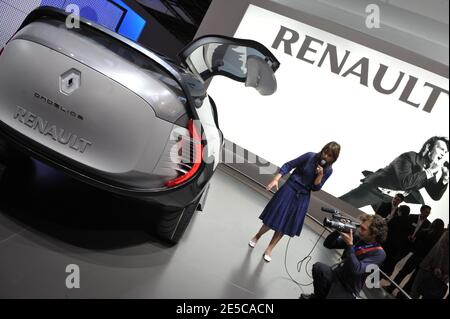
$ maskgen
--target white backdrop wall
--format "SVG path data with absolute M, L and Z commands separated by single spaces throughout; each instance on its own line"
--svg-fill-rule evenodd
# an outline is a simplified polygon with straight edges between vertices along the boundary
M 226 78 L 218 77 L 213 80 L 208 91 L 216 100 L 222 129 L 227 139 L 239 145 L 279 166 L 307 151 L 319 151 L 325 143 L 334 140 L 342 145 L 341 156 L 334 166 L 334 173 L 323 189 L 327 192 L 337 197 L 358 186 L 364 169 L 374 171 L 387 165 L 400 154 L 409 151 L 418 151 L 426 140 L 435 135 L 449 136 L 449 117 L 448 79 L 365 46 L 258 7 L 250 5 L 234 36 L 259 41 L 271 50 L 280 61 L 282 67 L 277 71 L 278 89 L 274 95 L 268 97 L 259 95 L 256 91 Z M 448 189 L 439 202 L 433 201 L 426 192 L 421 191 L 426 203 L 433 207 L 430 219 L 441 218 L 447 223 L 449 219 Z M 381 86 L 387 89 L 393 88 L 400 74 L 404 74 L 395 91 L 390 94 L 382 94 L 374 88 L 373 81 L 381 64 L 387 67 Z M 336 47 L 339 64 L 348 55 L 340 71 L 332 72 L 329 55 L 324 55 L 328 44 Z M 283 39 L 290 39 L 298 34 L 298 40 L 288 45 L 275 41 L 282 31 Z M 420 205 L 410 205 L 413 213 L 418 213 Z M 297 57 L 302 45 L 308 49 Z M 304 44 L 308 37 L 312 39 L 309 45 Z M 368 67 L 366 79 L 363 67 Z M 363 211 L 374 212 L 367 207 Z

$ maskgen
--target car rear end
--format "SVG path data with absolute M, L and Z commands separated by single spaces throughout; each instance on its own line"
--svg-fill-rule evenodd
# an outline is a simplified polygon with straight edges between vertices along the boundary
M 100 27 L 84 22 L 78 30 L 65 27 L 64 15 L 56 11 L 44 9 L 29 18 L 0 53 L 0 133 L 8 142 L 36 157 L 90 184 L 124 196 L 138 198 L 169 208 L 182 208 L 189 204 L 201 194 L 217 164 L 217 159 L 209 163 L 202 161 L 203 144 L 201 128 L 190 110 L 189 101 L 192 97 L 186 92 L 184 81 L 197 82 L 194 78 L 154 53 Z

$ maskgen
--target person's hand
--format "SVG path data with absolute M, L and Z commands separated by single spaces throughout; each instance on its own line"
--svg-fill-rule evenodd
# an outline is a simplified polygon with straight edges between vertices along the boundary
M 409 235 L 408 238 L 408 240 L 412 242 L 415 241 L 415 237 L 413 235 Z
M 276 187 L 277 191 L 279 188 L 279 180 L 275 178 L 276 179 L 274 179 L 267 185 L 266 190 L 270 191 L 273 187 Z
M 316 169 L 316 172 L 318 176 L 323 176 L 323 167 L 319 165 L 318 165 Z
M 353 245 L 353 232 L 351 229 L 349 233 L 346 233 L 340 232 L 340 235 L 344 242 L 349 246 Z

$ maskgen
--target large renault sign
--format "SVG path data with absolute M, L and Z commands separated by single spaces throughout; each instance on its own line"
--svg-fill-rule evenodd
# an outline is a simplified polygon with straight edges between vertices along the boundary
M 380 199 L 386 200 L 396 193 L 403 193 L 413 213 L 418 213 L 420 206 L 426 204 L 432 207 L 431 219 L 442 218 L 448 224 L 448 141 L 434 138 L 449 135 L 449 80 L 444 77 L 339 36 L 252 5 L 248 9 L 234 36 L 256 40 L 270 48 L 282 64 L 277 74 L 278 91 L 270 97 L 260 98 L 257 92 L 252 96 L 236 83 L 224 78 L 214 79 L 209 87 L 218 104 L 222 130 L 228 139 L 278 166 L 310 150 L 318 151 L 325 143 L 334 140 L 342 145 L 341 156 L 334 166 L 334 174 L 325 185 L 324 190 L 367 212 L 373 212 L 371 206 L 376 200 L 365 194 L 371 194 Z M 360 27 L 365 27 L 363 19 Z

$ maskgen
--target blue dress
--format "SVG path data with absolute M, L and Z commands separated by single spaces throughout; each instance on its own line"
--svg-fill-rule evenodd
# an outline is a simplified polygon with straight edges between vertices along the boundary
M 291 161 L 284 164 L 281 168 L 279 174 L 284 175 L 295 168 L 294 172 L 290 176 L 286 183 L 276 192 L 259 217 L 265 225 L 276 231 L 280 232 L 291 237 L 300 235 L 309 204 L 310 200 L 310 191 L 319 191 L 332 173 L 332 168 L 329 166 L 324 169 L 324 174 L 321 183 L 317 185 L 314 184 L 318 162 L 316 158 L 317 153 L 309 152 Z

